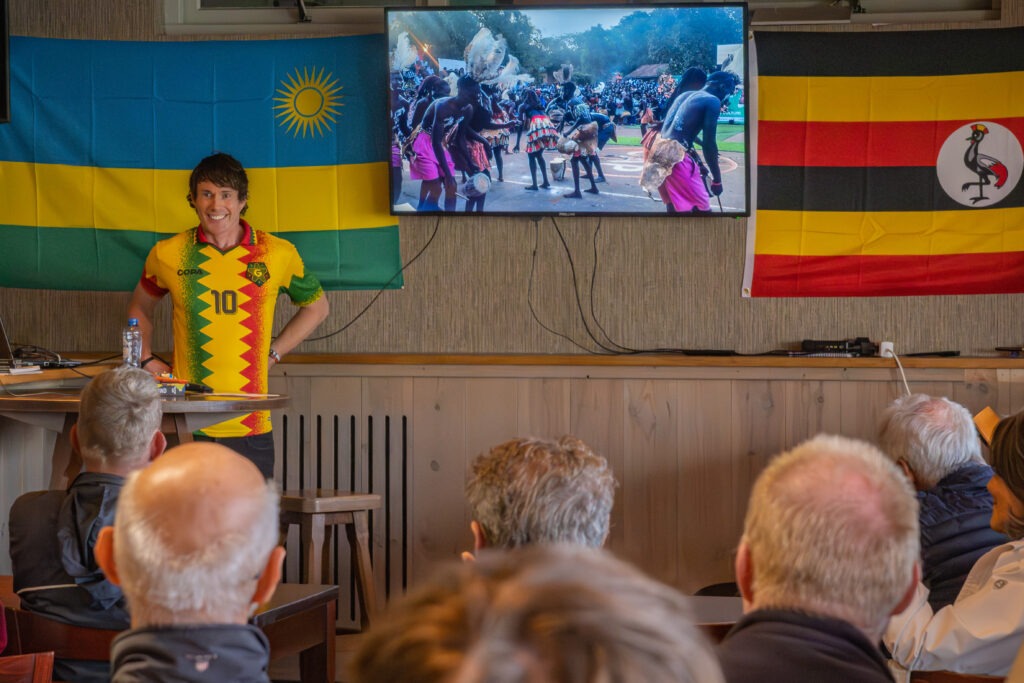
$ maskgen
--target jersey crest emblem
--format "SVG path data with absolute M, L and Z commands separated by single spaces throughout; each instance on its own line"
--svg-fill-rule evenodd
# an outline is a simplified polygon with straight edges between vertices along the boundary
M 269 270 L 265 263 L 261 262 L 252 262 L 247 265 L 246 276 L 249 280 L 258 286 L 261 286 L 267 282 L 270 277 Z

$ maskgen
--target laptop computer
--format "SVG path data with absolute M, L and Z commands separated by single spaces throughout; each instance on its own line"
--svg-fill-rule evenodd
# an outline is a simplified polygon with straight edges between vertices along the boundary
M 11 373 L 29 371 L 36 369 L 49 369 L 74 367 L 82 364 L 81 361 L 70 360 L 61 358 L 57 353 L 47 356 L 43 354 L 35 354 L 29 357 L 16 356 L 12 348 L 4 326 L 2 316 L 0 316 L 0 372 Z

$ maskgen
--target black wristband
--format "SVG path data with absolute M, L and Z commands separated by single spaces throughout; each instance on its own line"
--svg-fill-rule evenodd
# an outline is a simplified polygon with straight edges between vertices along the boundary
M 144 368 L 147 364 L 157 358 L 155 357 L 157 356 L 152 355 L 141 361 L 139 366 L 140 368 Z

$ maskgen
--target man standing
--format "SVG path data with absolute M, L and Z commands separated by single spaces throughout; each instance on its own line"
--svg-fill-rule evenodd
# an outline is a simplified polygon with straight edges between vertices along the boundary
M 444 211 L 454 211 L 456 207 L 456 185 L 454 170 L 460 170 L 473 175 L 483 169 L 477 162 L 486 163 L 486 156 L 479 157 L 475 162 L 469 144 L 470 140 L 479 143 L 485 151 L 490 148 L 488 142 L 468 125 L 474 114 L 474 105 L 480 98 L 480 86 L 471 76 L 461 76 L 457 82 L 457 94 L 452 97 L 444 97 L 434 100 L 428 107 L 423 117 L 422 130 L 427 137 L 420 135 L 413 147 L 419 156 L 413 163 L 412 178 L 441 180 L 445 191 Z M 440 184 L 428 194 L 427 203 L 421 205 L 417 210 L 438 210 L 436 201 L 440 194 Z
M 200 225 L 157 243 L 150 252 L 128 309 L 128 316 L 137 318 L 142 332 L 142 366 L 156 376 L 172 369 L 152 354 L 153 315 L 157 304 L 169 292 L 173 303 L 174 375 L 180 379 L 205 384 L 220 392 L 267 393 L 268 370 L 309 335 L 328 315 L 330 307 L 317 278 L 307 271 L 295 247 L 287 241 L 254 228 L 242 219 L 248 202 L 248 177 L 242 165 L 230 155 L 220 153 L 204 158 L 191 173 L 188 199 L 197 214 Z M 216 440 L 252 459 L 267 478 L 274 476 L 274 451 L 269 411 L 258 411 L 202 429 L 196 438 Z M 276 300 L 284 290 L 299 309 L 273 341 L 271 337 Z
M 131 629 L 116 638 L 111 647 L 112 683 L 135 683 L 143 681 L 232 681 L 238 683 L 268 683 L 269 645 L 262 631 L 246 622 L 253 606 L 268 601 L 280 578 L 284 549 L 278 545 L 278 496 L 273 483 L 266 481 L 251 462 L 219 444 L 195 442 L 171 449 L 149 468 L 130 476 L 123 491 L 114 526 L 101 530 L 95 555 L 109 580 L 122 586 L 131 606 Z
M 922 581 L 929 590 L 928 600 L 935 611 L 954 602 L 976 560 L 992 548 L 1009 542 L 1008 536 L 991 529 L 992 497 L 986 487 L 993 474 L 992 470 L 982 459 L 979 439 L 970 413 L 962 406 L 947 399 L 915 394 L 897 399 L 883 412 L 878 442 L 882 450 L 901 467 L 915 489 L 919 505 L 920 538 L 922 561 Z
M 582 198 L 580 191 L 580 164 L 582 164 L 591 187 L 584 191 L 594 194 L 599 193 L 596 183 L 595 170 L 599 176 L 603 177 L 598 154 L 598 125 L 593 119 L 589 107 L 582 98 L 576 95 L 577 87 L 573 81 L 567 81 L 562 84 L 561 95 L 550 103 L 547 108 L 549 114 L 556 109 L 564 112 L 562 119 L 557 124 L 557 128 L 564 138 L 575 142 L 577 146 L 572 152 L 571 164 L 573 173 L 574 191 L 563 196 L 567 198 Z
M 698 213 L 711 211 L 708 192 L 718 197 L 724 192 L 716 136 L 722 102 L 734 92 L 738 79 L 734 74 L 719 71 L 710 75 L 703 89 L 691 93 L 664 122 L 661 131 L 661 136 L 679 142 L 686 151 L 684 158 L 673 166 L 671 174 L 664 180 L 663 193 L 669 214 L 692 212 Z M 704 170 L 694 147 L 695 143 L 700 144 L 703 152 L 703 160 L 711 177 L 710 187 L 704 187 Z
M 758 478 L 752 492 L 736 562 L 737 582 L 743 597 L 745 615 L 720 644 L 719 655 L 728 683 L 789 683 L 793 681 L 843 681 L 849 683 L 893 683 L 877 643 L 890 615 L 900 612 L 913 597 L 917 582 L 918 535 L 917 512 L 912 489 L 896 467 L 870 444 L 840 437 L 821 435 L 774 459 Z
M 129 618 L 122 590 L 105 579 L 95 559 L 93 549 L 101 528 L 112 523 L 125 476 L 149 464 L 162 453 L 167 442 L 160 430 L 162 413 L 157 384 L 147 372 L 122 366 L 94 377 L 82 392 L 78 419 L 70 434 L 72 448 L 82 457 L 83 469 L 67 491 L 37 491 L 21 495 L 10 510 L 10 543 L 14 588 L 20 595 L 22 608 L 73 625 L 106 629 L 127 629 Z M 107 681 L 110 667 L 104 662 L 84 662 L 57 659 L 54 672 L 61 681 Z

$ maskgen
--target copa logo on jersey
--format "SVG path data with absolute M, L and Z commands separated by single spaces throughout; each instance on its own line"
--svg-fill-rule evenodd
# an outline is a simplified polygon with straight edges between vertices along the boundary
M 185 268 L 177 270 L 177 275 L 182 277 L 191 276 L 201 276 L 206 274 L 202 269 L 196 268 Z
M 247 266 L 246 273 L 246 277 L 256 285 L 260 287 L 268 281 L 270 277 L 269 270 L 265 263 L 261 262 L 250 262 Z

